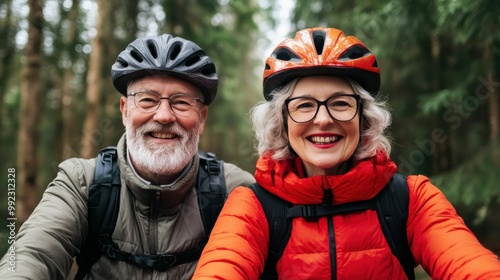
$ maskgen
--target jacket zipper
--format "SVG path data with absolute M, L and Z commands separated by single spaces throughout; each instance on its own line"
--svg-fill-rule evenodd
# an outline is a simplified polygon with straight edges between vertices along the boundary
M 150 226 L 148 242 L 149 249 L 149 253 L 152 254 L 156 254 L 157 252 L 157 246 L 156 242 L 157 232 L 157 224 L 158 210 L 158 206 L 160 202 L 160 198 L 161 192 L 159 191 L 155 191 L 155 194 L 153 199 L 152 200 L 150 215 Z
M 337 280 L 336 255 L 336 244 L 334 232 L 333 215 L 326 217 L 328 225 L 328 229 L 330 249 L 330 255 L 331 277 L 332 280 Z M 327 180 L 323 175 L 322 182 L 323 187 L 328 186 L 322 190 L 324 190 L 323 205 L 332 205 L 333 199 L 333 195 Z
M 150 215 L 150 225 L 148 243 L 149 249 L 149 253 L 150 255 L 158 253 L 157 252 L 157 237 L 158 225 L 157 227 L 158 221 L 158 206 L 160 202 L 161 192 L 157 190 L 155 193 L 154 197 L 152 198 Z M 151 278 L 152 280 L 157 278 L 156 275 L 158 273 L 155 269 L 151 269 Z
M 330 243 L 330 256 L 331 274 L 331 278 L 332 280 L 336 280 L 337 279 L 336 258 L 336 249 L 334 233 L 333 216 L 328 216 L 327 218 Z

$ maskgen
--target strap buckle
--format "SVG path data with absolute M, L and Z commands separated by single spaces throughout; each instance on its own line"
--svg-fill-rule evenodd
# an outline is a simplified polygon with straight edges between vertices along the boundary
M 210 174 L 219 174 L 220 170 L 219 163 L 218 164 L 217 160 L 212 159 L 208 159 L 207 162 L 207 172 Z
M 310 218 L 317 217 L 316 213 L 316 209 L 315 206 L 307 205 L 303 205 L 301 211 L 302 209 L 302 217 L 305 218 Z
M 133 262 L 139 265 L 140 266 L 151 268 L 161 271 L 165 271 L 176 263 L 177 259 L 174 255 L 166 254 L 164 255 L 132 255 L 131 257 L 133 258 Z

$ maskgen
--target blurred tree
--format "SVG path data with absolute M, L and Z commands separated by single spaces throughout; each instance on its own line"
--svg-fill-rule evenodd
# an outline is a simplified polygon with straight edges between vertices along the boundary
M 25 49 L 25 58 L 22 69 L 23 73 L 21 84 L 21 100 L 19 114 L 20 125 L 18 131 L 17 170 L 17 175 L 16 184 L 18 192 L 17 197 L 17 211 L 18 225 L 22 224 L 29 216 L 38 203 L 37 191 L 38 161 L 38 149 L 39 137 L 37 125 L 41 115 L 41 100 L 43 100 L 40 77 L 42 51 L 43 29 L 43 0 L 28 0 L 30 10 L 28 18 L 28 40 Z
M 498 46 L 500 42 L 500 35 L 496 31 L 500 26 L 500 3 L 496 1 L 481 0 L 475 1 L 467 0 L 455 1 L 451 1 L 438 0 L 438 4 L 439 16 L 438 20 L 440 32 L 447 32 L 453 34 L 453 42 L 473 52 L 476 52 L 475 56 L 481 64 L 477 70 L 480 74 L 471 76 L 475 79 L 471 83 L 478 86 L 474 89 L 472 97 L 478 99 L 477 102 L 486 102 L 488 105 L 489 134 L 491 142 L 495 143 L 499 140 L 500 122 L 500 108 L 499 89 L 500 83 L 498 77 L 496 61 L 498 57 Z M 470 71 L 467 71 L 467 75 L 471 75 Z
M 76 50 L 77 44 L 82 43 L 78 36 L 81 29 L 79 20 L 80 10 L 80 0 L 73 0 L 70 7 L 66 7 L 63 2 L 57 3 L 57 10 L 60 20 L 56 21 L 46 20 L 45 37 L 52 42 L 50 49 L 45 51 L 45 61 L 54 61 L 57 63 L 45 63 L 44 65 L 46 78 L 43 87 L 50 89 L 45 102 L 46 106 L 45 110 L 51 112 L 46 119 L 48 123 L 46 131 L 54 131 L 54 133 L 48 133 L 49 137 L 46 141 L 50 143 L 47 149 L 41 149 L 48 152 L 42 152 L 41 156 L 47 161 L 51 160 L 57 164 L 64 159 L 78 155 L 73 148 L 78 134 L 77 125 L 75 125 L 76 113 L 74 109 L 77 98 L 78 92 L 75 81 L 75 69 L 79 58 Z
M 115 15 L 106 19 L 106 38 L 114 38 L 113 40 L 108 39 L 105 45 L 103 60 L 101 64 L 102 69 L 103 87 L 103 95 L 102 99 L 104 106 L 103 115 L 101 119 L 99 128 L 104 138 L 103 142 L 99 148 L 115 145 L 124 132 L 121 117 L 121 113 L 119 109 L 119 100 L 121 95 L 117 92 L 112 83 L 110 74 L 112 65 L 121 50 L 136 38 L 138 31 L 137 19 L 140 12 L 139 7 L 140 0 L 133 0 L 125 2 L 116 0 L 110 1 Z
M 56 145 L 54 149 L 62 151 L 61 157 L 55 159 L 58 161 L 74 156 L 76 156 L 74 146 L 77 140 L 75 136 L 78 135 L 75 123 L 77 119 L 74 108 L 78 102 L 77 96 L 79 92 L 76 87 L 75 76 L 75 69 L 79 60 L 77 50 L 76 52 L 77 45 L 82 43 L 79 36 L 81 31 L 79 27 L 81 22 L 80 15 L 80 0 L 73 0 L 71 7 L 66 17 L 62 17 L 62 22 L 67 24 L 66 36 L 61 36 L 64 40 L 64 46 L 63 53 L 60 59 L 66 66 L 63 72 L 60 90 L 62 91 L 61 96 L 61 101 L 60 105 L 62 121 L 62 137 L 57 137 L 60 141 L 61 145 Z
M 261 98 L 259 78 L 255 73 L 256 65 L 263 63 L 255 59 L 255 43 L 261 35 L 254 18 L 259 16 L 266 17 L 265 13 L 261 11 L 255 1 L 234 0 L 220 7 L 218 14 L 214 15 L 212 21 L 215 25 L 211 34 L 200 41 L 209 40 L 207 50 L 216 62 L 220 82 L 218 96 L 211 108 L 206 130 L 201 145 L 207 149 L 215 152 L 222 158 L 232 162 L 252 172 L 255 167 L 255 158 L 252 158 L 252 135 L 247 117 L 247 113 L 254 104 Z
M 106 42 L 106 32 L 105 28 L 106 19 L 112 17 L 111 12 L 111 2 L 106 0 L 97 0 L 98 8 L 96 27 L 96 34 L 92 40 L 90 57 L 87 75 L 87 89 L 86 93 L 87 101 L 87 106 L 82 137 L 81 157 L 86 158 L 91 158 L 95 156 L 103 143 L 104 136 L 100 130 L 99 125 L 101 110 L 100 111 L 103 82 L 102 67 L 103 55 Z
M 11 76 L 11 72 L 12 72 L 8 66 L 10 65 L 14 57 L 15 53 L 15 43 L 13 39 L 13 35 L 17 29 L 14 25 L 14 20 L 12 14 L 12 0 L 6 0 L 3 8 L 5 17 L 0 17 L 0 37 L 5 39 L 0 40 L 0 62 L 2 66 L 0 69 L 0 108 L 4 108 L 4 98 L 5 94 L 8 89 L 8 85 L 7 84 Z M 0 114 L 0 140 L 3 136 L 3 129 L 1 129 L 3 124 L 4 116 L 3 114 Z M 3 150 L 6 148 L 2 145 L 0 148 L 0 157 L 4 158 Z

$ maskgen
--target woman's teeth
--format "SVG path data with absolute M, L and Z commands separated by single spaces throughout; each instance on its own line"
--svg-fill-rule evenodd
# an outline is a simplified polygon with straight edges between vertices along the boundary
M 310 138 L 312 143 L 313 142 L 319 144 L 323 144 L 332 143 L 337 141 L 339 137 L 335 136 L 325 137 L 314 136 Z

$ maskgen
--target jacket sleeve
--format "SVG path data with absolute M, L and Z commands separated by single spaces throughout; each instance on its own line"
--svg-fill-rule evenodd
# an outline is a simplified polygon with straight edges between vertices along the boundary
M 462 218 L 458 216 L 457 212 L 441 191 L 437 188 L 424 176 L 408 176 L 408 182 L 410 193 L 410 199 L 408 223 L 408 238 L 414 258 L 426 271 L 434 279 L 500 279 L 500 262 L 497 256 L 482 246 L 473 233 L 467 228 Z
M 45 279 L 49 280 L 56 279 L 65 279 L 70 271 L 73 257 L 79 253 L 79 249 L 86 238 L 87 230 L 87 193 L 86 188 L 88 184 L 83 167 L 78 159 L 70 159 L 60 163 L 57 177 L 50 183 L 45 191 L 41 200 L 26 222 L 22 225 L 17 234 L 14 246 L 14 256 L 6 254 L 0 262 L 0 279 Z
M 230 194 L 212 231 L 208 243 L 204 249 L 192 279 L 225 279 L 230 280 L 247 279 L 258 280 L 260 275 L 263 271 L 269 245 L 269 233 L 267 220 L 260 204 L 252 190 L 246 187 L 238 187 Z

